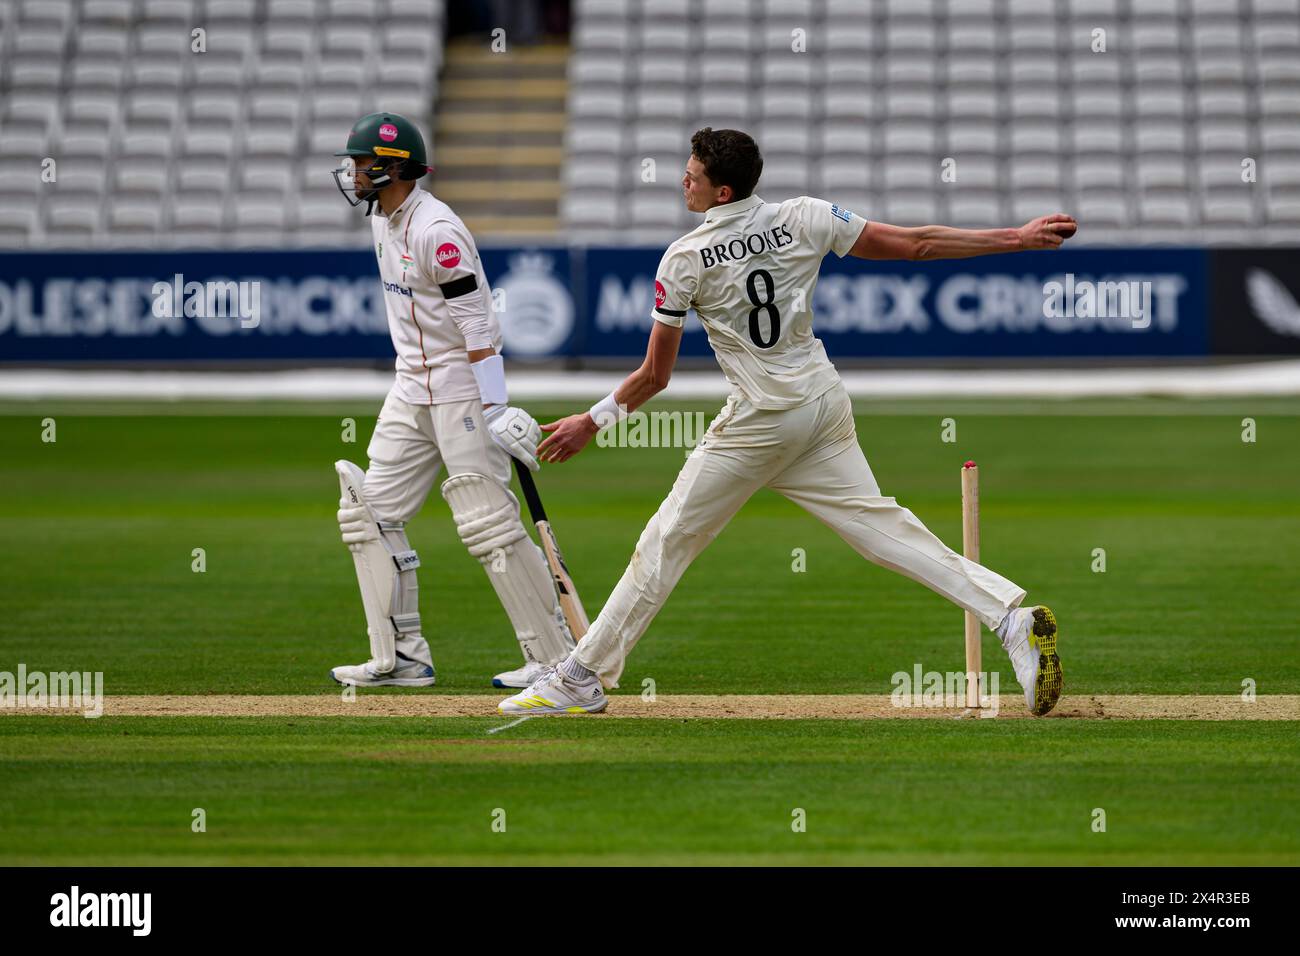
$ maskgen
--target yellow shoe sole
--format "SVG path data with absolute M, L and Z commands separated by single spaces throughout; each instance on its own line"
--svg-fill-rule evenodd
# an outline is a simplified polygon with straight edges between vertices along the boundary
M 1030 640 L 1040 650 L 1032 711 L 1035 716 L 1047 715 L 1056 705 L 1061 695 L 1063 683 L 1063 673 L 1057 650 L 1058 629 L 1056 619 L 1051 609 L 1041 605 L 1032 610 L 1034 620 Z
M 562 707 L 543 698 L 535 697 L 528 700 L 517 702 L 516 706 L 522 709 L 505 709 L 498 704 L 498 712 L 503 716 L 515 716 L 526 715 L 545 716 L 552 715 L 602 713 L 606 708 L 608 703 L 607 697 L 594 704 L 584 704 Z

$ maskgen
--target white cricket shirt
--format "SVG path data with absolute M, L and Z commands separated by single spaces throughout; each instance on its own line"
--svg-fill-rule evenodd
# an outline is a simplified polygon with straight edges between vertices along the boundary
M 389 326 L 395 352 L 398 396 L 410 404 L 432 405 L 479 398 L 479 390 L 468 362 L 467 348 L 493 347 L 500 353 L 502 343 L 499 325 L 490 307 L 490 292 L 474 240 L 460 218 L 449 207 L 417 184 L 400 207 L 386 217 L 376 204 L 372 227 Z M 472 316 L 486 328 L 482 341 L 468 342 L 456 319 Z
M 748 198 L 709 209 L 700 226 L 668 247 L 656 275 L 656 302 L 651 316 L 667 325 L 682 326 L 687 309 L 695 308 L 726 378 L 753 406 L 763 409 L 793 408 L 808 403 L 835 385 L 840 378 L 813 332 L 812 300 L 822 260 L 831 249 L 841 258 L 848 253 L 866 225 L 865 219 L 824 200 L 805 196 L 778 203 L 767 203 L 754 194 Z

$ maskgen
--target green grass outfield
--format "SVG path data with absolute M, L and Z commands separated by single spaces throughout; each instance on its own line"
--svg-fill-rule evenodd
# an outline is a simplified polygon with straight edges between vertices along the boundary
M 342 443 L 340 416 L 78 416 L 55 408 L 0 417 L 0 574 L 7 594 L 0 620 L 0 665 L 22 661 L 31 669 L 104 671 L 108 693 L 309 693 L 326 687 L 328 668 L 366 657 L 363 619 L 350 558 L 338 539 L 336 457 L 363 459 L 372 420 L 356 412 L 358 442 Z M 966 413 L 957 402 L 944 414 L 861 416 L 858 435 L 884 493 L 894 495 L 944 540 L 960 546 L 959 467 L 969 457 L 981 464 L 983 561 L 1056 609 L 1070 693 L 1237 693 L 1246 677 L 1263 693 L 1300 693 L 1300 402 L 1290 415 L 1257 415 L 1257 442 L 1242 443 L 1240 420 L 1251 412 L 1248 402 L 1201 415 L 1017 416 Z M 895 671 L 962 667 L 962 613 L 921 586 L 863 561 L 823 525 L 772 492 L 762 491 L 696 561 L 627 664 L 625 688 L 653 677 L 660 693 L 885 693 Z M 682 450 L 593 448 L 572 462 L 544 468 L 538 480 L 576 582 L 593 617 L 627 564 L 637 538 L 683 463 Z M 437 490 L 408 532 L 421 557 L 421 608 L 443 690 L 485 690 L 491 673 L 517 664 L 517 645 L 480 566 L 466 554 Z M 55 417 L 57 442 L 42 444 L 40 419 Z M 941 442 L 941 417 L 955 418 L 958 442 Z M 985 634 L 984 661 L 1001 662 L 997 640 Z M 191 571 L 195 547 L 206 552 L 206 572 Z M 806 554 L 806 572 L 793 572 L 795 548 Z M 1097 548 L 1105 550 L 1105 573 L 1092 572 Z
M 1300 863 L 1296 722 L 534 720 L 489 737 L 499 719 L 26 717 L 0 716 L 0 862 L 413 862 L 530 859 L 563 843 L 567 861 Z M 352 564 L 337 537 L 335 458 L 362 461 L 377 404 L 152 406 L 35 403 L 0 405 L 0 578 L 0 670 L 103 671 L 107 694 L 332 694 L 328 668 L 367 656 Z M 960 543 L 959 464 L 969 457 L 981 464 L 983 560 L 1058 612 L 1068 694 L 1238 694 L 1248 678 L 1260 694 L 1300 694 L 1300 401 L 1271 399 L 1210 402 L 1154 400 L 1072 403 L 929 402 L 860 404 L 859 437 L 880 484 L 951 545 Z M 696 562 L 627 664 L 625 692 L 653 678 L 658 694 L 888 693 L 893 672 L 962 668 L 962 614 L 920 586 L 862 561 L 829 530 L 770 492 L 761 492 Z M 538 480 L 589 612 L 596 614 L 684 459 L 681 449 L 592 449 L 571 463 L 545 468 Z M 517 647 L 480 567 L 465 554 L 437 491 L 408 530 L 421 556 L 422 612 L 440 677 L 435 693 L 485 692 L 490 674 L 517 663 Z M 1011 680 L 995 638 L 986 634 L 983 660 Z M 189 833 L 190 807 L 209 810 L 208 834 Z M 808 833 L 790 833 L 791 808 L 809 810 Z M 492 834 L 489 813 L 505 807 L 509 833 Z M 1108 811 L 1108 833 L 1090 832 L 1092 808 Z M 341 442 L 342 417 L 356 419 L 357 443 Z M 957 442 L 941 442 L 941 418 L 956 419 Z M 1257 441 L 1242 442 L 1242 417 L 1256 419 Z M 41 442 L 44 417 L 56 419 L 57 442 Z M 193 548 L 205 549 L 206 572 L 191 571 Z M 1093 572 L 1095 549 L 1105 549 L 1105 573 Z M 570 408 L 532 405 L 541 419 Z M 795 548 L 806 556 L 806 572 L 792 571 Z
M 531 866 L 583 863 L 1144 864 L 1285 865 L 1300 860 L 1300 756 L 1293 723 L 1162 721 L 812 721 L 536 719 L 489 737 L 499 719 L 178 719 L 15 717 L 0 718 L 0 864 L 416 864 L 485 863 Z M 206 833 L 191 832 L 195 808 L 205 811 Z M 1097 809 L 1105 812 L 1105 833 L 1092 829 Z M 496 810 L 504 810 L 505 832 L 492 830 Z M 797 808 L 804 810 L 805 832 L 793 831 Z

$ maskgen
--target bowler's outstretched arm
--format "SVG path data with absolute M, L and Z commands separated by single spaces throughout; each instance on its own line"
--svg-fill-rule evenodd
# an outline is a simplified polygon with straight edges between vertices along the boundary
M 683 328 L 656 321 L 652 329 L 645 359 L 641 367 L 629 375 L 613 393 L 616 403 L 631 412 L 667 387 L 678 354 Z M 601 427 L 589 412 L 583 412 L 541 426 L 543 432 L 550 433 L 538 447 L 539 458 L 546 462 L 562 462 L 581 451 Z
M 849 254 L 859 258 L 877 260 L 922 260 L 962 258 L 992 254 L 1033 250 L 1056 249 L 1077 230 L 1077 223 L 1072 217 L 1060 213 L 1036 218 L 1020 228 L 976 230 L 937 225 L 902 227 L 883 222 L 869 221 L 851 249 Z

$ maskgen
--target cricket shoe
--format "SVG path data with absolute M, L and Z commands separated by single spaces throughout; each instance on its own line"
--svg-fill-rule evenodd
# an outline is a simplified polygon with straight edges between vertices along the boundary
M 369 661 L 364 664 L 334 667 L 329 674 L 339 684 L 357 686 L 390 686 L 421 687 L 434 686 L 436 679 L 433 667 L 398 655 L 395 667 L 389 672 L 379 672 L 374 669 L 374 661 Z
M 500 702 L 498 708 L 500 713 L 508 715 L 583 713 L 596 713 L 604 710 L 608 702 L 599 679 L 594 675 L 580 682 L 562 675 L 554 666 L 547 666 L 544 672 L 526 688 L 519 693 Z
M 492 678 L 492 686 L 497 688 L 518 689 L 528 688 L 532 683 L 544 674 L 549 666 L 532 660 L 516 670 L 499 673 Z
M 1024 690 L 1027 707 L 1034 716 L 1042 716 L 1050 712 L 1058 702 L 1062 690 L 1063 674 L 1057 650 L 1057 623 L 1052 611 L 1045 605 L 1010 610 L 1005 628 L 998 631 L 1002 644 L 1010 657 L 1017 679 Z

